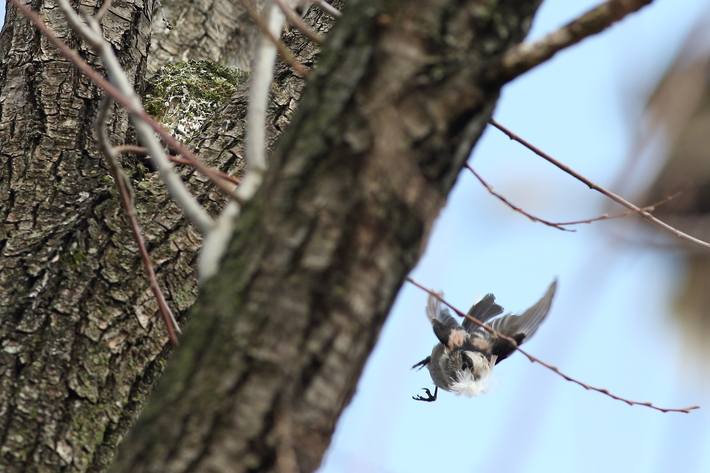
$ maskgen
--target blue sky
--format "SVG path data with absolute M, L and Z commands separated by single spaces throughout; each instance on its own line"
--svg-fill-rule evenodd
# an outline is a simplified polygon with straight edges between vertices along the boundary
M 447 299 L 465 311 L 477 297 L 492 292 L 507 310 L 520 312 L 538 300 L 554 277 L 559 278 L 558 292 L 549 318 L 526 347 L 530 352 L 576 378 L 628 398 L 668 407 L 704 406 L 691 414 L 662 413 L 643 407 L 632 407 L 574 385 L 517 354 L 496 367 L 494 392 L 471 399 L 441 392 L 436 403 L 417 403 L 410 398 L 424 387 L 432 387 L 427 371 L 414 372 L 408 368 L 428 355 L 436 340 L 424 314 L 426 295 L 409 284 L 401 291 L 352 401 L 340 420 L 321 473 L 556 472 L 710 472 L 710 397 L 693 379 L 697 374 L 683 369 L 679 332 L 669 315 L 671 294 L 681 278 L 681 265 L 674 254 L 626 245 L 613 236 L 624 230 L 610 221 L 581 226 L 576 233 L 563 232 L 526 220 L 489 195 L 467 170 L 463 172 L 435 228 L 426 254 L 411 276 L 423 284 L 445 291 Z M 505 88 L 494 118 L 581 173 L 602 185 L 611 186 L 627 153 L 642 99 L 677 51 L 696 18 L 709 10 L 701 0 L 657 1 L 606 32 L 570 49 Z M 497 190 L 535 215 L 555 221 L 576 220 L 600 215 L 604 198 L 492 129 L 488 129 L 469 161 Z M 533 39 L 555 29 L 598 2 L 549 0 L 544 2 L 533 28 Z

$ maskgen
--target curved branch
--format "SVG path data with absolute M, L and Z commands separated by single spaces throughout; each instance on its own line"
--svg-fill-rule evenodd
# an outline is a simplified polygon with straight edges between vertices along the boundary
M 499 67 L 491 71 L 489 78 L 492 82 L 508 82 L 546 61 L 562 50 L 577 43 L 590 36 L 599 33 L 630 14 L 651 3 L 654 0 L 610 0 L 593 9 L 556 31 L 533 43 L 522 43 L 510 49 L 504 56 Z

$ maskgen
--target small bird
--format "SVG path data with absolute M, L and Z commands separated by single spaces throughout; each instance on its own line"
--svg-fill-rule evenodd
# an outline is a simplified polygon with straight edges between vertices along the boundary
M 490 377 L 494 366 L 512 354 L 516 350 L 512 344 L 488 331 L 466 318 L 461 325 L 451 316 L 447 308 L 442 308 L 440 299 L 430 294 L 426 313 L 440 342 L 433 348 L 431 356 L 414 365 L 412 369 L 426 366 L 436 387 L 433 396 L 428 388 L 423 388 L 428 397 L 417 395 L 412 399 L 430 402 L 437 400 L 438 388 L 460 395 L 471 397 L 486 391 L 486 383 Z M 546 293 L 537 303 L 520 315 L 509 314 L 492 320 L 488 325 L 497 332 L 513 339 L 520 345 L 534 334 L 549 312 L 557 283 L 556 279 L 549 287 Z M 488 294 L 472 306 L 468 314 L 482 323 L 486 323 L 503 312 L 503 308 L 495 302 L 495 296 Z

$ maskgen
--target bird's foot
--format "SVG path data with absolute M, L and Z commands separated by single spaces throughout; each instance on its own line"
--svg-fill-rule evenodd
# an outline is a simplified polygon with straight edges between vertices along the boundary
M 428 388 L 423 388 L 427 395 L 427 397 L 424 397 L 420 395 L 414 396 L 413 395 L 413 399 L 419 401 L 432 402 L 437 400 L 438 391 L 438 387 L 437 387 L 434 394 L 432 396 L 432 394 Z

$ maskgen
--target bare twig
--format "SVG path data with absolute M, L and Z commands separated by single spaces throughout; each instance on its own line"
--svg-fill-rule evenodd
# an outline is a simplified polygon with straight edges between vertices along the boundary
M 234 223 L 241 211 L 241 206 L 239 202 L 235 200 L 230 200 L 224 208 L 216 221 L 216 225 L 206 237 L 200 250 L 198 261 L 198 283 L 203 284 L 218 272 L 221 259 L 225 253 L 233 232 Z
M 113 101 L 110 97 L 105 97 L 100 107 L 95 123 L 98 139 L 98 145 L 106 158 L 108 166 L 114 178 L 120 196 L 144 266 L 149 279 L 151 289 L 158 303 L 158 307 L 166 327 L 170 341 L 173 345 L 178 346 L 178 335 L 181 331 L 166 301 L 156 276 L 136 215 L 133 196 L 133 191 L 129 180 L 118 162 L 115 150 L 111 147 L 106 126 L 107 121 Z
M 123 106 L 131 113 L 145 121 L 170 147 L 192 162 L 193 166 L 205 175 L 224 192 L 236 199 L 233 189 L 211 171 L 210 167 L 201 162 L 193 152 L 167 131 L 162 126 L 143 110 L 141 106 L 135 106 L 133 101 L 98 73 L 73 50 L 47 27 L 37 14 L 19 0 L 10 0 L 16 8 L 36 26 L 55 47 L 95 84 L 102 89 L 117 102 Z
M 269 95 L 273 78 L 276 55 L 285 17 L 280 8 L 272 1 L 267 1 L 264 8 L 266 19 L 262 19 L 254 10 L 248 0 L 241 0 L 262 29 L 255 53 L 247 113 L 246 134 L 246 172 L 236 193 L 237 201 L 227 203 L 213 230 L 205 239 L 198 262 L 199 283 L 203 283 L 217 273 L 221 259 L 231 238 L 233 222 L 238 216 L 244 203 L 252 198 L 260 186 L 267 169 L 266 152 L 266 117 Z
M 592 223 L 598 221 L 622 218 L 639 213 L 646 212 L 653 212 L 655 208 L 682 194 L 679 192 L 675 194 L 667 197 L 655 204 L 635 210 L 631 210 L 618 214 L 610 216 L 605 214 L 595 218 L 584 220 L 568 222 L 561 222 L 557 224 L 559 225 L 565 226 Z
M 555 223 L 533 216 L 521 208 L 511 203 L 508 199 L 494 191 L 493 187 L 488 184 L 467 162 L 465 165 L 489 192 L 515 211 L 520 213 L 535 222 L 539 222 L 563 231 L 575 232 L 575 230 L 567 229 L 560 224 Z
M 531 44 L 527 43 L 522 43 L 508 50 L 504 55 L 499 67 L 492 71 L 489 79 L 494 82 L 507 82 L 526 72 L 552 57 L 558 52 L 592 35 L 597 34 L 629 14 L 652 2 L 652 0 L 610 0 L 587 12 L 581 16 L 558 30 Z
M 218 169 L 213 168 L 213 172 L 219 177 L 226 181 L 227 181 L 236 186 L 240 186 L 241 180 L 224 172 Z M 175 163 L 189 166 L 194 167 L 194 163 L 191 161 L 178 156 L 171 155 L 167 155 L 171 162 Z M 228 194 L 224 194 L 229 197 L 232 193 Z M 219 189 L 224 193 L 223 189 L 220 187 Z
M 108 11 L 112 3 L 112 0 L 104 0 L 104 1 L 99 10 L 94 16 L 97 22 L 101 22 L 105 15 Z
M 601 388 L 597 388 L 575 379 L 563 373 L 556 367 L 540 360 L 519 347 L 517 343 L 513 338 L 503 335 L 490 327 L 471 316 L 461 311 L 443 299 L 441 294 L 429 289 L 415 281 L 411 277 L 407 277 L 407 281 L 431 295 L 432 295 L 454 311 L 459 317 L 464 317 L 499 338 L 504 340 L 528 358 L 531 362 L 539 364 L 554 372 L 568 381 L 576 384 L 586 389 L 598 392 L 606 395 L 612 398 L 626 403 L 631 406 L 636 405 L 648 407 L 663 412 L 677 412 L 688 413 L 692 410 L 701 408 L 699 406 L 694 406 L 680 409 L 672 408 L 662 408 L 655 406 L 649 402 L 641 402 L 629 400 L 610 393 L 607 389 Z
M 491 119 L 490 124 L 497 128 L 508 136 L 512 140 L 516 141 L 565 172 L 571 175 L 585 184 L 591 189 L 595 190 L 608 197 L 617 203 L 633 211 L 657 226 L 679 237 L 703 248 L 710 249 L 710 244 L 685 233 L 661 221 L 639 207 L 627 201 L 619 196 L 588 179 L 534 146 L 495 121 Z
M 240 0 L 245 8 L 262 32 L 275 46 L 284 61 L 290 66 L 301 76 L 305 78 L 308 74 L 308 70 L 304 65 L 300 63 L 284 43 L 280 39 L 281 31 L 279 30 L 278 34 L 273 34 L 273 30 L 269 25 L 271 24 L 270 20 L 265 20 L 255 9 L 250 0 Z M 281 13 L 281 24 L 286 19 Z M 267 11 L 268 3 L 264 10 Z
M 254 58 L 252 81 L 250 90 L 247 115 L 246 148 L 247 174 L 245 174 L 244 185 L 240 187 L 239 192 L 247 201 L 252 191 L 251 182 L 256 188 L 260 185 L 263 174 L 267 170 L 266 153 L 266 117 L 269 95 L 273 79 L 274 67 L 278 45 L 272 38 L 276 38 L 277 42 L 281 34 L 285 17 L 278 6 L 271 1 L 267 1 L 265 6 L 266 16 L 265 20 L 256 15 L 263 27 Z M 249 4 L 249 0 L 242 0 L 245 5 Z
M 128 153 L 132 153 L 144 156 L 148 154 L 147 148 L 137 145 L 118 145 L 113 147 L 113 151 L 117 154 Z
M 273 0 L 278 5 L 289 21 L 292 24 L 302 33 L 312 41 L 320 46 L 324 41 L 324 37 L 315 31 L 303 20 L 301 16 L 296 13 L 284 0 Z
M 318 6 L 322 10 L 329 15 L 334 18 L 340 18 L 342 15 L 342 13 L 324 0 L 312 0 L 312 3 Z
M 564 228 L 566 226 L 592 223 L 597 221 L 608 220 L 626 217 L 638 213 L 649 212 L 653 212 L 656 207 L 665 203 L 680 195 L 680 192 L 670 196 L 655 204 L 635 210 L 631 210 L 615 215 L 610 216 L 605 214 L 598 217 L 584 220 L 567 222 L 552 222 L 533 216 L 521 208 L 513 204 L 505 197 L 494 190 L 492 186 L 485 181 L 467 162 L 465 165 L 486 188 L 491 194 L 500 200 L 513 210 L 522 214 L 535 222 L 539 222 L 552 227 L 565 231 L 575 232 L 575 230 Z
M 134 145 L 121 145 L 113 147 L 113 149 L 116 154 L 125 153 L 132 153 L 140 155 L 147 155 L 148 151 L 145 147 Z M 242 182 L 238 179 L 225 173 L 217 168 L 211 167 L 213 173 L 237 186 Z M 167 156 L 170 161 L 179 164 L 187 165 L 193 167 L 194 167 L 193 162 L 189 160 L 169 154 Z

